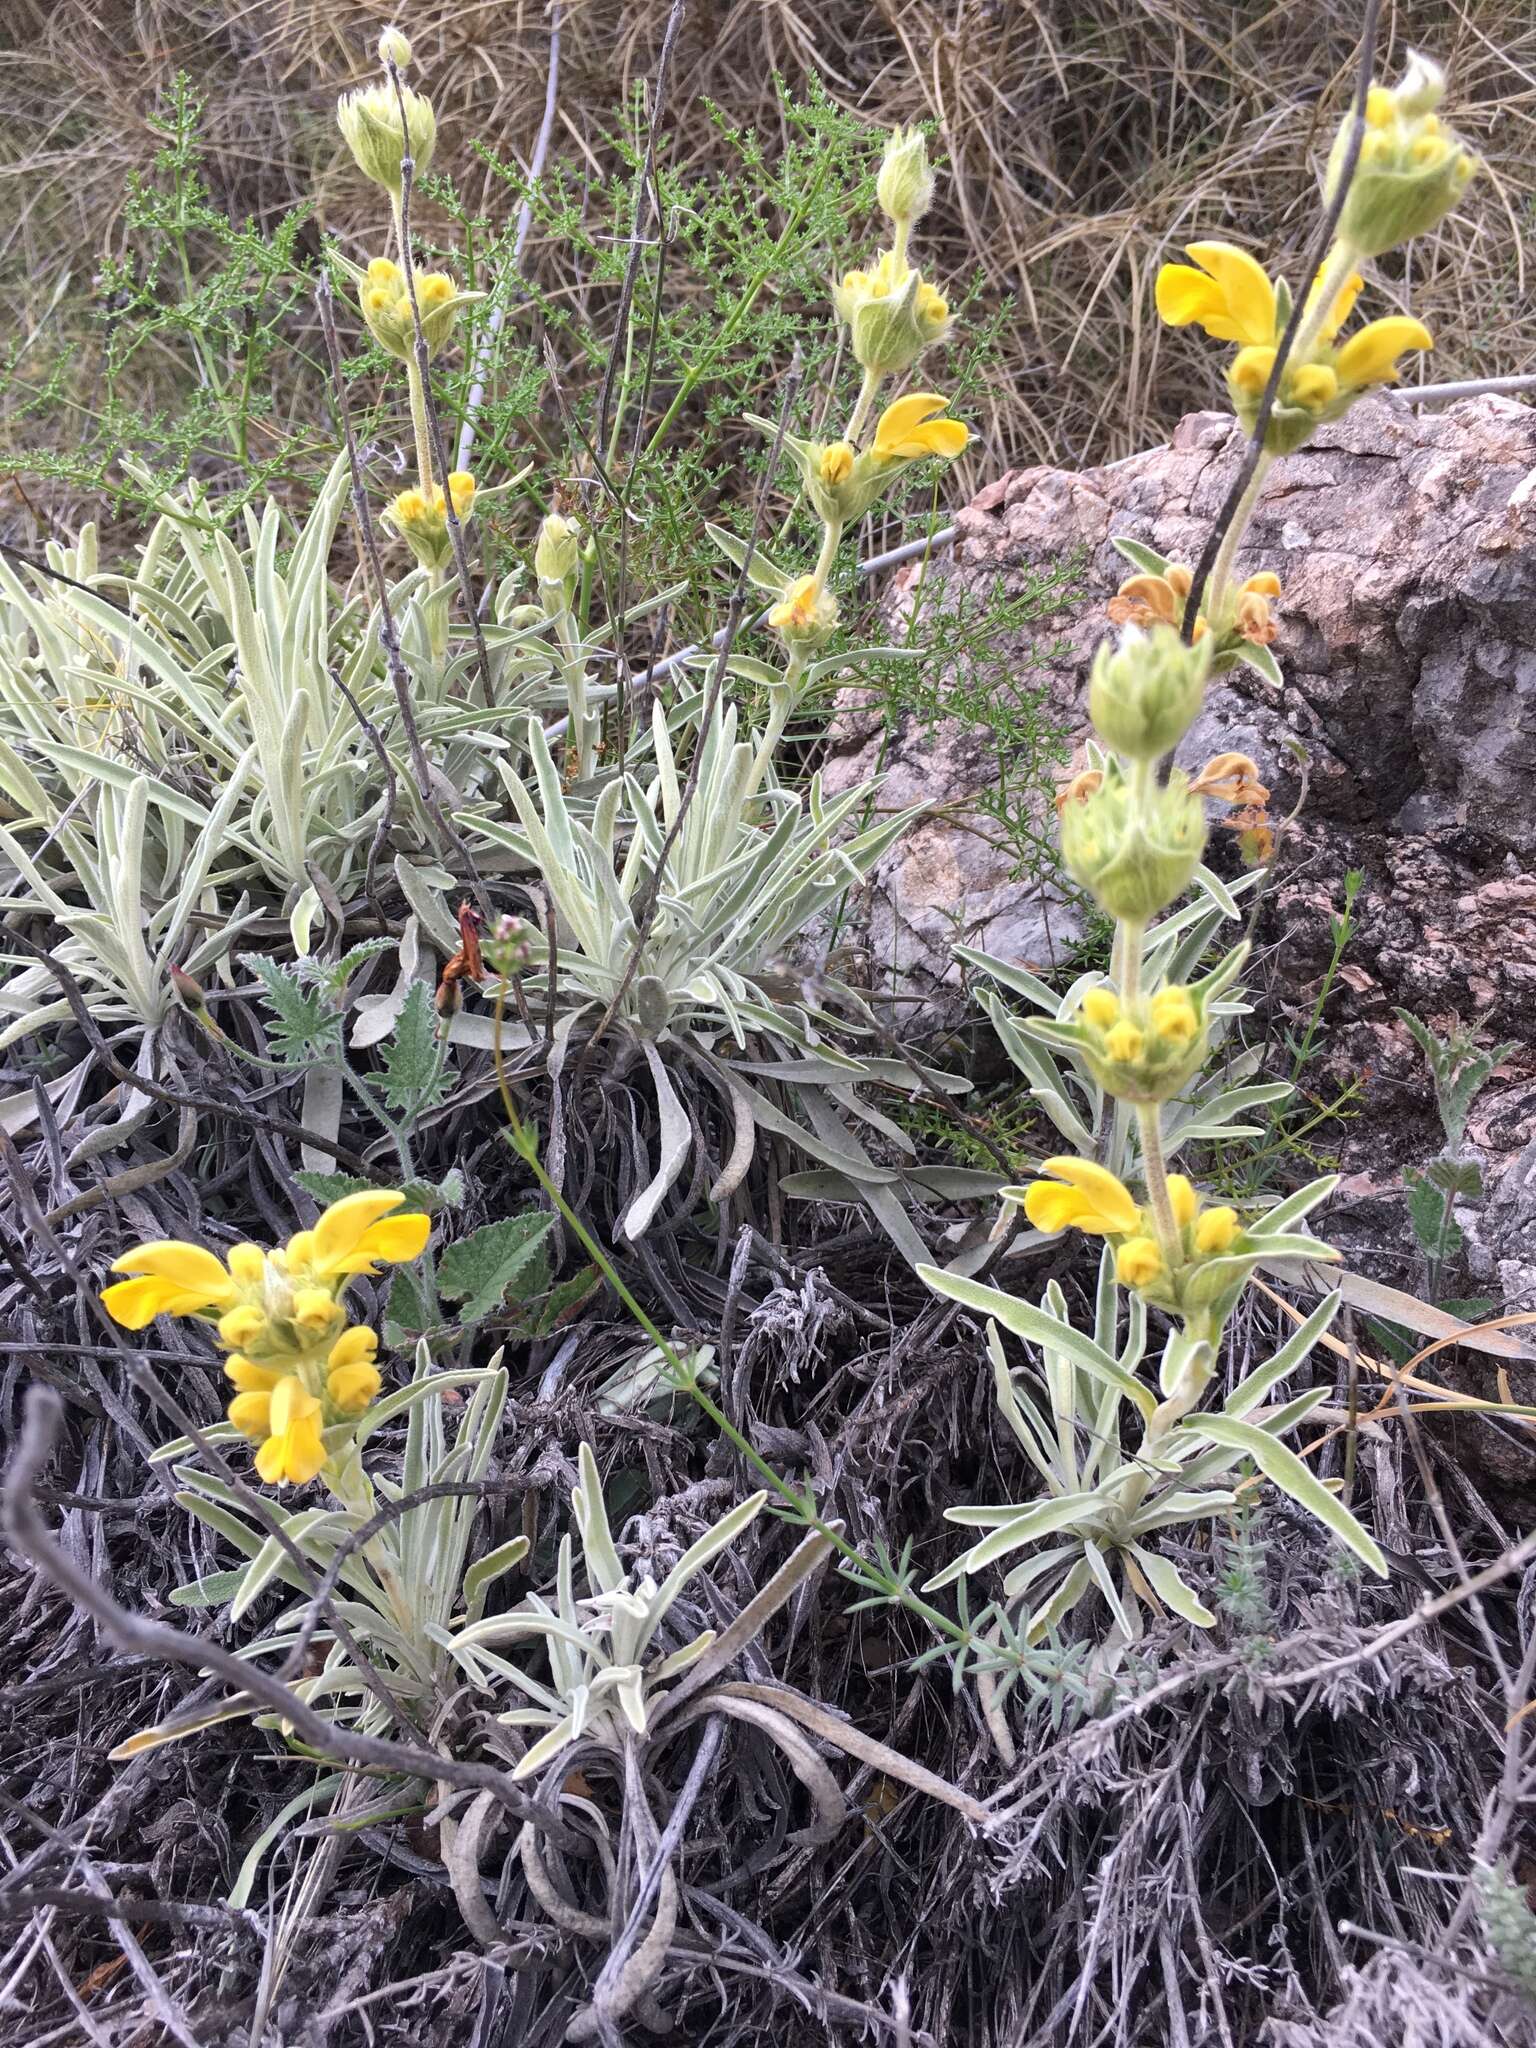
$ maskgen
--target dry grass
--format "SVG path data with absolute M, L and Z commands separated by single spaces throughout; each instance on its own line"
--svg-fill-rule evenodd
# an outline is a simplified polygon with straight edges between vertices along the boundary
M 873 125 L 928 116 L 953 164 L 931 240 L 935 269 L 955 280 L 982 273 L 985 301 L 1014 298 L 1017 313 L 989 391 L 970 481 L 1011 463 L 1100 461 L 1159 440 L 1182 411 L 1216 394 L 1211 352 L 1159 329 L 1150 309 L 1152 276 L 1166 248 L 1196 233 L 1222 233 L 1283 257 L 1304 234 L 1320 148 L 1341 102 L 1359 8 L 1342 0 L 1315 0 L 1307 9 L 1198 0 L 828 0 L 814 8 L 786 0 L 695 0 L 680 42 L 669 147 L 703 170 L 722 148 L 701 100 L 772 144 L 780 116 L 770 79 L 820 79 L 839 102 Z M 366 0 L 12 0 L 1 36 L 0 283 L 26 281 L 29 322 L 64 322 L 85 297 L 99 255 L 114 248 L 126 178 L 160 146 L 145 117 L 176 70 L 185 69 L 206 99 L 213 190 L 233 207 L 269 221 L 306 191 L 317 193 L 320 223 L 343 228 L 372 214 L 330 119 L 336 90 L 371 67 L 371 39 L 394 10 Z M 1511 374 L 1536 362 L 1520 236 L 1536 216 L 1536 17 L 1525 0 L 1405 0 L 1383 10 L 1382 46 L 1395 69 L 1408 45 L 1426 47 L 1452 68 L 1456 116 L 1490 166 L 1462 215 L 1414 252 L 1413 303 L 1439 337 L 1434 376 Z M 471 166 L 465 144 L 475 136 L 527 157 L 541 113 L 548 45 L 548 11 L 531 0 L 418 0 L 409 31 L 473 201 L 500 210 L 505 190 Z M 668 0 L 567 0 L 556 151 L 597 167 L 620 95 L 653 67 Z M 565 282 L 560 248 L 535 245 L 529 258 L 546 282 Z M 1388 265 L 1387 296 L 1405 289 Z

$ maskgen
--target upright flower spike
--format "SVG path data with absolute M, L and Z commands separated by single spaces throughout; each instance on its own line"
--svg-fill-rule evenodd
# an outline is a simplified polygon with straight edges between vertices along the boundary
M 366 1326 L 348 1326 L 343 1297 L 352 1278 L 416 1259 L 424 1249 L 432 1226 L 424 1214 L 398 1215 L 406 1197 L 396 1190 L 365 1190 L 330 1205 L 311 1228 L 295 1232 L 280 1250 L 237 1244 L 223 1263 L 206 1248 L 178 1241 L 154 1241 L 122 1255 L 112 1270 L 134 1276 L 106 1288 L 102 1301 L 116 1321 L 140 1330 L 160 1312 L 210 1321 L 229 1352 L 224 1371 L 234 1390 L 228 1419 L 259 1447 L 256 1469 L 269 1483 L 306 1482 L 327 1467 L 331 1453 L 324 1434 L 356 1420 L 380 1392 L 376 1333 Z
M 1159 273 L 1155 295 L 1160 316 L 1171 326 L 1198 325 L 1213 338 L 1239 344 L 1226 374 L 1237 418 L 1251 433 L 1274 366 L 1291 303 L 1288 288 L 1272 282 L 1253 258 L 1232 244 L 1194 243 L 1186 251 L 1202 267 L 1168 264 Z M 1337 289 L 1325 316 L 1304 322 L 1313 337 L 1308 351 L 1289 358 L 1265 438 L 1270 453 L 1287 453 L 1302 445 L 1318 424 L 1341 416 L 1366 389 L 1396 379 L 1401 358 L 1411 351 L 1432 348 L 1432 339 L 1421 323 L 1407 316 L 1393 316 L 1368 324 L 1340 346 L 1337 337 L 1352 311 L 1362 284 L 1354 272 Z M 1312 284 L 1308 304 L 1314 317 L 1322 273 Z

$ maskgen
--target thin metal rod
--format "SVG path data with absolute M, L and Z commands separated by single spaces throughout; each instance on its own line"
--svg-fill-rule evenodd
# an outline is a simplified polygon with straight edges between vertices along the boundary
M 1390 387 L 1382 394 L 1392 400 L 1415 404 L 1445 402 L 1486 394 L 1510 394 L 1536 390 L 1536 373 L 1476 380 L 1469 380 L 1419 386 Z

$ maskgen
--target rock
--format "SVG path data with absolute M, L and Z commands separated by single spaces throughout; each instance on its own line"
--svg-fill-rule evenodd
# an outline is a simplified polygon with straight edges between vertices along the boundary
M 1469 1124 L 1469 1149 L 1483 1164 L 1486 1200 L 1471 1220 L 1471 1264 L 1514 1306 L 1536 1307 L 1536 873 L 1530 855 L 1536 770 L 1536 410 L 1488 395 L 1420 415 L 1394 400 L 1365 401 L 1270 475 L 1238 562 L 1241 573 L 1272 567 L 1282 578 L 1279 690 L 1244 667 L 1217 685 L 1179 757 L 1193 764 L 1226 747 L 1254 755 L 1280 818 L 1301 802 L 1269 882 L 1254 976 L 1272 1024 L 1305 1023 L 1327 972 L 1347 872 L 1362 873 L 1353 930 L 1325 1012 L 1326 1033 L 1303 1084 L 1323 1102 L 1349 1087 L 1351 1120 L 1329 1123 L 1316 1139 L 1372 1187 L 1359 1219 L 1383 1278 L 1412 1287 L 1417 1277 L 1400 1189 L 1402 1167 L 1433 1156 L 1442 1142 L 1423 1059 L 1394 1013 L 1402 1005 L 1443 1033 L 1458 1022 L 1520 1046 L 1487 1085 Z M 999 478 L 958 516 L 959 538 L 948 563 L 930 569 L 954 596 L 1002 584 L 1012 594 L 1080 554 L 1079 603 L 1030 629 L 1030 644 L 996 649 L 1004 666 L 1055 650 L 1036 670 L 1046 710 L 1080 736 L 1087 659 L 1106 629 L 1102 606 L 1127 571 L 1110 536 L 1137 538 L 1176 560 L 1195 562 L 1241 455 L 1241 439 L 1227 415 L 1192 414 L 1167 446 L 1082 475 L 1037 467 Z M 873 730 L 853 691 L 843 705 L 827 779 L 833 789 L 874 771 L 885 749 L 888 801 L 928 800 L 950 807 L 896 845 L 866 891 L 857 938 L 932 1015 L 953 1023 L 964 1002 L 950 948 L 956 937 L 1014 959 L 1052 964 L 1081 927 L 1059 890 L 1010 882 L 1007 857 L 975 832 L 977 798 L 998 775 L 996 755 L 976 727 L 908 718 L 889 736 Z M 1235 844 L 1215 830 L 1211 864 L 1232 871 Z M 908 570 L 891 593 L 899 609 L 916 573 Z M 1036 824 L 1049 833 L 1049 794 L 1040 794 Z

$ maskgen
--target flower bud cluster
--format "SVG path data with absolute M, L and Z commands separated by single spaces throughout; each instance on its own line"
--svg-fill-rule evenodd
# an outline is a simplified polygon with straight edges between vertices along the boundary
M 431 100 L 402 85 L 398 93 L 393 80 L 341 96 L 337 105 L 338 124 L 356 163 L 364 175 L 399 201 L 403 186 L 402 166 L 407 155 L 412 160 L 414 179 L 419 179 L 430 163 L 436 139 L 436 119 Z
M 954 326 L 947 299 L 893 249 L 882 251 L 873 270 L 851 269 L 832 289 L 833 304 L 839 319 L 848 326 L 853 357 L 865 370 L 881 375 L 898 374 L 910 368 L 928 347 L 946 338 Z
M 1064 862 L 1072 876 L 1091 893 L 1108 916 L 1142 925 L 1170 905 L 1189 885 L 1200 862 L 1206 840 L 1205 812 L 1201 800 L 1190 793 L 1187 777 L 1176 770 L 1164 785 L 1149 779 L 1133 785 L 1113 762 L 1096 789 L 1064 806 L 1061 815 L 1061 845 Z
M 1395 89 L 1373 84 L 1367 97 L 1365 134 L 1339 222 L 1339 233 L 1361 256 L 1374 257 L 1434 228 L 1457 205 L 1478 167 L 1477 159 L 1435 113 L 1445 93 L 1445 79 L 1440 67 L 1414 52 L 1407 71 Z M 1328 191 L 1330 199 L 1347 159 L 1352 122 L 1342 125 L 1330 157 Z
M 1199 711 L 1211 665 L 1212 649 L 1207 635 L 1187 646 L 1174 626 L 1155 622 L 1147 631 L 1135 626 L 1125 626 L 1118 644 L 1104 643 L 1096 653 L 1089 684 L 1089 715 L 1096 730 L 1110 747 L 1130 762 L 1153 762 L 1174 749 Z
M 371 335 L 386 352 L 402 362 L 411 359 L 415 346 L 415 327 L 411 299 L 403 271 L 391 259 L 381 257 L 370 260 L 359 290 L 359 307 Z M 460 294 L 453 277 L 441 272 L 428 272 L 415 275 L 416 303 L 429 356 L 435 355 L 451 338 L 461 307 L 478 295 Z
M 461 523 L 472 515 L 477 489 L 474 476 L 465 470 L 450 473 L 446 495 L 442 486 L 435 486 L 430 493 L 414 487 L 398 494 L 384 516 L 405 541 L 422 566 L 434 571 L 445 567 L 452 557 L 452 539 L 447 517 L 448 502 Z
M 1117 1099 L 1140 1103 L 1162 1103 L 1175 1097 L 1202 1066 L 1209 1045 L 1199 990 L 1183 985 L 1168 985 L 1152 995 L 1126 1002 L 1108 985 L 1089 990 L 1081 1006 L 1077 1042 L 1091 1072 L 1106 1092 Z
M 551 513 L 542 520 L 536 542 L 534 558 L 535 575 L 542 589 L 546 587 L 566 593 L 567 598 L 580 564 L 581 532 L 578 523 L 558 513 Z

